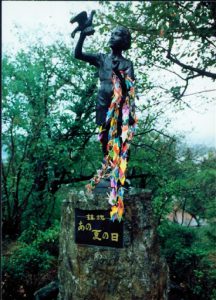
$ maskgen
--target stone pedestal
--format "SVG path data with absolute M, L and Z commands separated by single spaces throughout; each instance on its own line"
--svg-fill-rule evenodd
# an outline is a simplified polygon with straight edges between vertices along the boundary
M 72 192 L 68 200 L 64 201 L 62 207 L 62 215 L 60 241 L 59 274 L 60 288 L 60 300 L 154 300 L 167 299 L 167 293 L 168 271 L 165 263 L 160 256 L 159 247 L 151 206 L 151 194 L 143 189 L 126 195 L 124 201 L 126 210 L 124 221 L 124 246 L 122 249 L 114 248 L 105 248 L 98 246 L 87 246 L 75 244 L 75 219 L 74 209 L 77 208 L 90 210 L 105 209 L 109 209 L 110 207 L 107 201 L 107 196 L 103 194 L 96 194 L 89 197 L 81 191 Z

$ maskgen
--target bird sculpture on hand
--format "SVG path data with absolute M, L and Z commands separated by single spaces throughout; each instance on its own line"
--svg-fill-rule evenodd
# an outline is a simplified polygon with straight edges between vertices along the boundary
M 72 38 L 74 38 L 76 33 L 79 31 L 82 31 L 88 27 L 88 33 L 89 35 L 93 34 L 95 30 L 93 29 L 92 24 L 93 17 L 95 13 L 95 10 L 92 10 L 89 17 L 87 17 L 87 15 L 86 11 L 84 11 L 80 13 L 76 16 L 72 18 L 71 17 L 70 23 L 72 24 L 76 22 L 78 23 L 78 25 L 75 29 L 71 34 Z

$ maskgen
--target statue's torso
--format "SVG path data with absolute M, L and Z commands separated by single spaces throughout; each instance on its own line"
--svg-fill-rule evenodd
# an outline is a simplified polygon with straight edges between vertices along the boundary
M 99 71 L 100 85 L 98 93 L 97 110 L 103 109 L 103 108 L 107 110 L 110 105 L 112 98 L 113 94 L 112 75 L 112 60 L 110 55 L 101 54 L 100 64 Z M 123 71 L 128 74 L 128 71 L 131 66 L 131 62 L 128 60 L 124 58 L 120 59 L 119 62 L 118 70 L 119 70 Z
M 104 122 L 106 118 L 106 113 L 111 102 L 113 94 L 112 75 L 112 60 L 110 55 L 100 54 L 100 64 L 99 71 L 100 85 L 98 93 L 97 109 L 97 113 L 96 120 L 97 124 L 100 124 Z M 128 70 L 129 70 L 131 66 L 131 62 L 128 60 L 124 58 L 120 59 L 119 58 L 119 63 L 118 70 L 124 71 L 124 72 L 128 74 Z

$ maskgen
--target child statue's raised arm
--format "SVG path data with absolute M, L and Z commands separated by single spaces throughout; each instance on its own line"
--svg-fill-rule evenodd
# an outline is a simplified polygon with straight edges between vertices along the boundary
M 85 61 L 97 67 L 99 67 L 99 59 L 100 55 L 99 54 L 85 53 L 82 52 L 83 45 L 85 38 L 89 35 L 93 35 L 95 31 L 94 30 L 92 26 L 92 21 L 95 11 L 92 11 L 89 18 L 87 18 L 87 14 L 86 12 L 82 12 L 76 16 L 77 17 L 72 18 L 70 22 L 73 23 L 77 22 L 79 24 L 78 25 L 71 35 L 74 39 L 76 32 L 80 31 L 80 35 L 79 39 L 75 48 L 74 55 L 75 58 L 78 59 Z

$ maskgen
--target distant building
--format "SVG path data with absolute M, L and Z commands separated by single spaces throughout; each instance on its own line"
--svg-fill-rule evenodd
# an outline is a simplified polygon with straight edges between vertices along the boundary
M 175 223 L 177 223 L 184 226 L 196 227 L 200 226 L 207 225 L 207 223 L 206 221 L 202 219 L 198 219 L 194 216 L 187 212 L 182 210 L 182 209 L 177 208 L 166 217 L 171 221 Z

